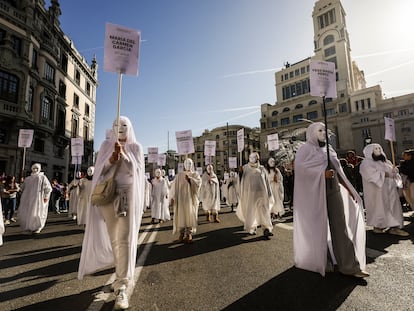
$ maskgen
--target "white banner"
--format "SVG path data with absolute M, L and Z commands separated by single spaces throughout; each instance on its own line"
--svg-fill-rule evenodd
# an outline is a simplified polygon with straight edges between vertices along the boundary
M 157 165 L 160 166 L 165 166 L 166 164 L 166 154 L 159 154 L 158 157 Z
M 30 148 L 32 144 L 33 139 L 34 131 L 33 129 L 19 129 L 18 146 L 19 147 L 23 147 Z
M 83 138 L 71 138 L 71 152 L 72 156 L 83 156 L 84 154 L 84 142 Z
M 158 161 L 158 147 L 148 147 L 148 163 L 157 163 Z
M 195 152 L 194 149 L 194 144 L 191 130 L 187 130 L 183 131 L 176 131 L 176 137 L 177 153 L 180 155 L 191 154 Z
M 391 141 L 396 141 L 395 126 L 394 119 L 386 117 L 384 117 L 385 133 L 385 139 Z
M 216 141 L 211 141 L 207 140 L 205 141 L 204 150 L 204 155 L 207 156 L 215 156 L 216 154 Z
M 279 148 L 279 140 L 278 135 L 276 132 L 275 134 L 271 134 L 267 136 L 268 149 L 269 151 L 278 150 Z
M 76 165 L 81 165 L 82 161 L 82 156 L 72 156 L 72 159 L 71 164 Z
M 139 57 L 140 35 L 141 37 L 140 31 L 113 24 L 107 23 L 106 26 L 104 53 L 104 70 L 106 71 L 132 75 L 138 75 L 138 61 Z
M 310 90 L 311 96 L 315 96 L 331 98 L 337 98 L 336 84 L 336 80 L 335 63 L 331 62 L 319 61 L 314 60 L 310 62 Z
M 244 149 L 244 128 L 243 128 L 237 131 L 237 140 L 238 152 L 242 152 Z
M 237 157 L 230 157 L 228 158 L 229 168 L 237 168 Z

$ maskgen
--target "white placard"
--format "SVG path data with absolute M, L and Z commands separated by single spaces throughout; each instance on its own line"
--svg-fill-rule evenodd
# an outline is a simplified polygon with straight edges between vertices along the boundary
M 157 163 L 158 161 L 158 147 L 148 147 L 148 163 Z
M 396 141 L 395 126 L 395 124 L 394 119 L 386 117 L 384 117 L 385 133 L 385 139 L 391 141 Z
M 21 147 L 30 148 L 32 144 L 33 139 L 34 131 L 33 129 L 19 129 L 18 146 L 19 147 Z
M 190 154 L 194 153 L 194 144 L 191 130 L 186 130 L 184 131 L 176 131 L 176 136 L 177 154 L 181 155 Z
M 204 146 L 204 155 L 207 156 L 215 156 L 216 154 L 216 141 L 212 141 L 206 140 Z
M 238 152 L 242 152 L 244 149 L 244 128 L 243 128 L 237 131 L 237 140 Z
M 326 97 L 329 98 L 337 98 L 336 83 L 336 78 L 335 63 L 331 62 L 319 61 L 314 60 L 310 62 L 310 92 L 312 96 Z
M 176 176 L 175 175 L 175 169 L 169 169 L 168 171 L 168 175 L 172 177 Z
M 267 136 L 268 149 L 269 151 L 278 150 L 279 148 L 279 140 L 278 135 L 276 132 L 275 134 L 271 134 Z
M 230 177 L 228 172 L 225 172 L 224 175 L 224 180 L 228 180 L 229 178 Z
M 141 35 L 140 31 L 109 23 L 106 24 L 104 55 L 104 70 L 106 71 L 132 75 L 138 75 L 138 64 L 140 40 Z
M 160 166 L 165 166 L 166 164 L 166 154 L 158 154 L 158 158 L 157 165 Z
M 184 171 L 184 167 L 183 163 L 178 163 L 177 169 L 178 173 L 179 173 Z
M 230 157 L 228 158 L 229 168 L 237 168 L 237 157 Z
M 150 178 L 151 177 L 149 172 L 145 172 L 145 176 L 148 181 Z
M 82 161 L 82 156 L 72 156 L 72 159 L 71 164 L 76 165 L 81 165 Z
M 201 167 L 196 167 L 196 172 L 201 176 L 203 173 L 203 168 Z
M 71 138 L 71 152 L 72 156 L 83 156 L 84 154 L 84 142 L 83 138 Z

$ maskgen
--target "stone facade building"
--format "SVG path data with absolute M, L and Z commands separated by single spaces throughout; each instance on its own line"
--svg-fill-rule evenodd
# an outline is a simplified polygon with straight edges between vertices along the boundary
M 61 31 L 59 19 L 61 12 L 58 0 L 52 0 L 48 9 L 46 9 L 44 0 L 23 1 L 25 0 L 8 1 L 0 0 L 0 172 L 17 176 L 26 175 L 33 163 L 41 163 L 42 169 L 49 178 L 54 177 L 63 182 L 71 179 L 73 175 L 71 153 L 71 138 L 84 138 L 84 154 L 81 167 L 86 168 L 93 163 L 93 149 L 96 91 L 98 83 L 96 59 L 91 60 L 91 66 L 79 53 L 71 40 Z M 23 164 L 23 148 L 18 148 L 18 138 L 20 129 L 34 129 L 34 134 L 32 146 L 27 149 Z

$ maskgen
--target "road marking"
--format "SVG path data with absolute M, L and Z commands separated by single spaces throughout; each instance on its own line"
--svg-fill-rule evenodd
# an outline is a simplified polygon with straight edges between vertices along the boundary
M 149 253 L 156 236 L 159 230 L 153 230 L 141 254 L 139 254 L 138 259 L 135 270 L 134 282 L 133 285 L 128 287 L 128 293 L 127 291 L 128 298 L 130 298 L 134 290 L 135 285 L 141 273 L 146 259 Z M 104 304 L 111 300 L 113 296 L 113 292 L 105 292 L 102 290 L 96 294 L 94 299 L 86 311 L 100 311 Z M 138 242 L 138 247 L 142 244 L 146 237 L 151 231 L 153 225 L 148 225 L 144 231 L 139 235 Z M 103 287 L 107 288 L 114 282 L 117 274 L 113 273 Z M 160 225 L 159 224 L 154 228 L 158 229 Z

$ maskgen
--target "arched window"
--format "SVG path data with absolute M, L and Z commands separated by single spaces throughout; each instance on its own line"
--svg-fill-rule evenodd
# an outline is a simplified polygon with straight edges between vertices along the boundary
M 295 107 L 295 109 L 299 109 L 303 108 L 303 105 L 301 104 L 297 104 Z
M 310 106 L 318 103 L 317 102 L 316 100 L 312 100 L 310 101 L 309 101 L 308 105 Z
M 287 112 L 291 110 L 290 109 L 289 107 L 285 107 L 283 110 L 283 112 Z
M 325 37 L 323 41 L 323 43 L 325 46 L 334 42 L 334 37 L 333 35 L 329 35 Z
M 272 112 L 272 116 L 277 116 L 278 115 L 278 111 L 276 110 Z

